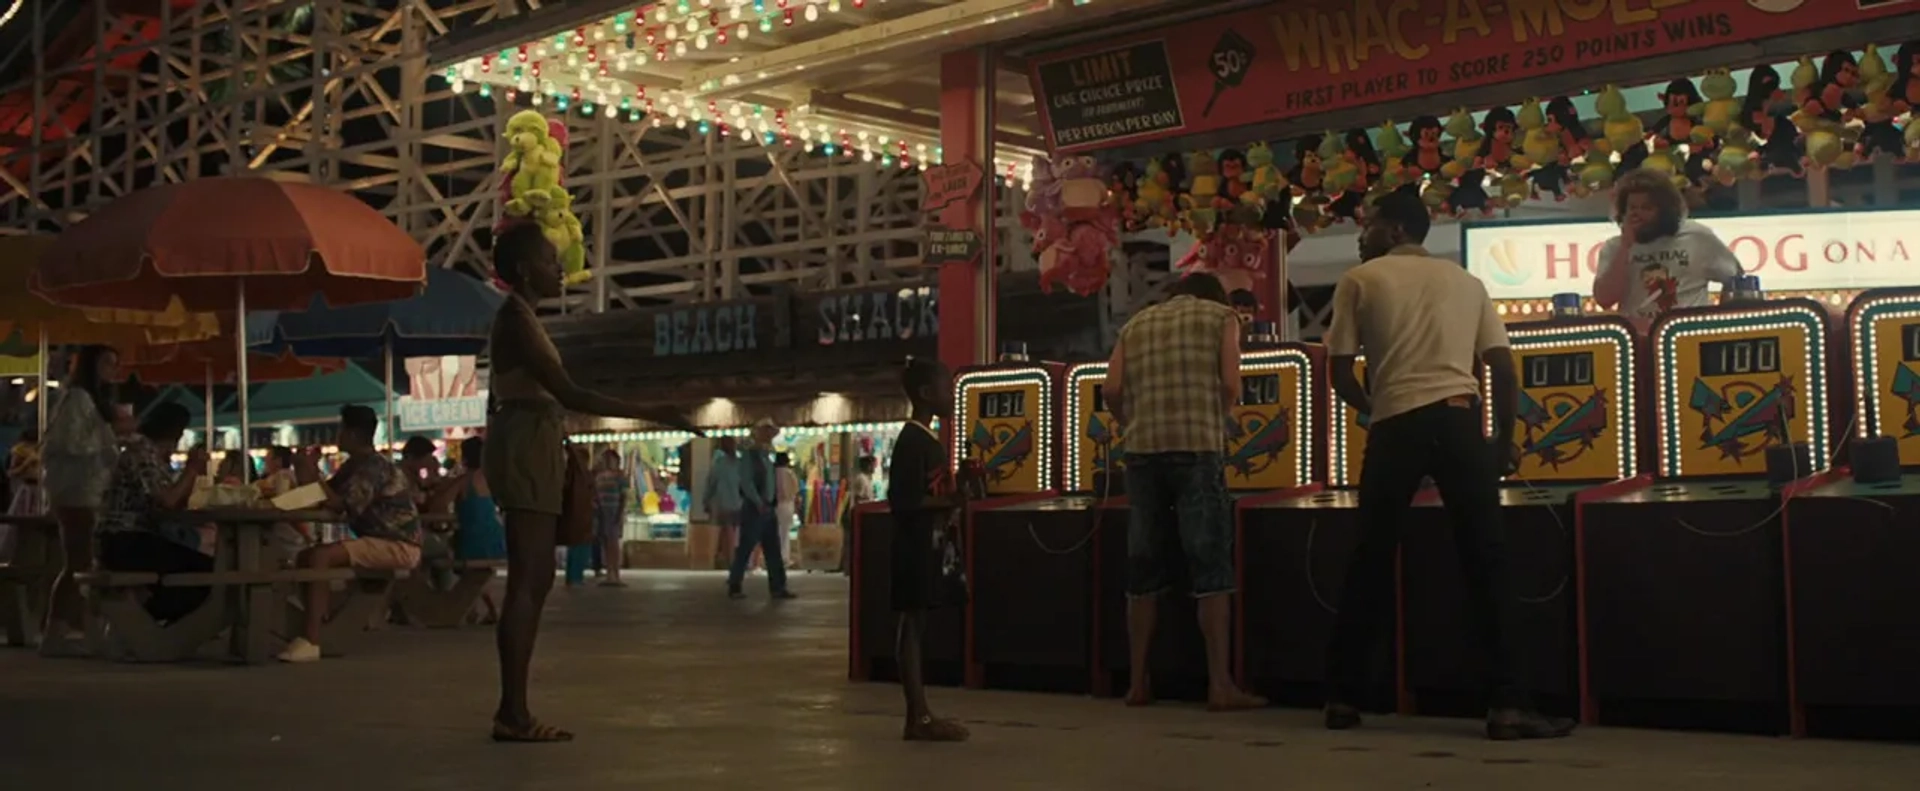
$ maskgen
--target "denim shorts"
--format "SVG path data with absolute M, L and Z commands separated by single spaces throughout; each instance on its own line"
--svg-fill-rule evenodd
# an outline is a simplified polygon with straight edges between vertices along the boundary
M 1168 570 L 1184 556 L 1186 588 L 1195 598 L 1233 592 L 1235 588 L 1234 537 L 1231 503 L 1224 479 L 1224 457 L 1217 453 L 1128 454 L 1125 469 L 1127 491 L 1131 506 L 1128 539 L 1128 591 L 1131 596 L 1153 596 L 1175 586 L 1175 573 Z

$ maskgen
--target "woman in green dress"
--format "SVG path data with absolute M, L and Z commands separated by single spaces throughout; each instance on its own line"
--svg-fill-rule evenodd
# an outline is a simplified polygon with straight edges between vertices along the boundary
M 528 674 L 542 609 L 554 582 L 556 535 L 566 483 L 565 412 L 645 420 L 692 431 L 690 420 L 672 408 L 641 405 L 586 389 L 573 381 L 534 310 L 538 301 L 563 296 L 562 272 L 555 249 L 532 223 L 508 227 L 495 241 L 493 253 L 496 274 L 511 292 L 498 311 L 490 338 L 491 392 L 483 471 L 505 519 L 509 567 L 497 638 L 501 676 L 501 696 L 492 727 L 495 741 L 530 742 L 570 741 L 573 734 L 538 722 L 530 713 L 527 698 Z

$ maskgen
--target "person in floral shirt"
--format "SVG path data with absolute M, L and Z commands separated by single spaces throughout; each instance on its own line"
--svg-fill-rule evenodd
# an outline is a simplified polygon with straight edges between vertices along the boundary
M 189 526 L 162 519 L 159 513 L 184 507 L 197 479 L 206 474 L 207 454 L 202 448 L 193 450 L 179 475 L 170 470 L 169 457 L 192 420 L 186 408 L 176 403 L 164 402 L 153 407 L 141 422 L 138 433 L 129 438 L 111 471 L 95 533 L 101 566 L 109 570 L 154 572 L 164 574 L 212 571 L 213 559 L 197 551 L 198 535 Z M 144 606 L 150 616 L 161 623 L 175 621 L 195 611 L 208 598 L 209 587 L 168 587 L 154 584 Z
M 301 552 L 297 565 L 312 569 L 347 568 L 378 570 L 403 570 L 418 567 L 421 557 L 421 533 L 414 487 L 393 460 L 375 446 L 379 418 L 371 408 L 351 404 L 341 409 L 340 447 L 349 457 L 332 478 L 324 483 L 329 508 L 341 512 L 354 537 L 345 541 L 315 546 Z M 329 584 L 322 582 L 306 584 L 304 634 L 293 639 L 278 657 L 283 662 L 305 663 L 320 660 L 319 634 L 328 611 Z M 297 476 L 303 483 L 319 480 L 317 459 L 309 453 L 298 460 Z

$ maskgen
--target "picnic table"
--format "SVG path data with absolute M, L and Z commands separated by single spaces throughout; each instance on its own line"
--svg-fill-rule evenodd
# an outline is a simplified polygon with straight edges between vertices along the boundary
M 14 551 L 9 562 L 0 565 L 0 627 L 8 645 L 18 647 L 36 645 L 53 582 L 65 563 L 59 536 L 58 523 L 52 516 L 0 515 L 0 524 L 12 526 Z
M 211 572 L 158 575 L 148 573 L 103 571 L 89 575 L 88 583 L 100 593 L 91 599 L 100 615 L 115 629 L 117 638 L 135 658 L 148 661 L 170 661 L 189 658 L 224 631 L 228 634 L 226 654 L 230 659 L 250 665 L 268 661 L 274 644 L 288 636 L 304 618 L 298 607 L 287 606 L 299 583 L 361 582 L 362 590 L 333 597 L 326 645 L 348 641 L 386 608 L 391 582 L 408 577 L 408 571 L 377 572 L 349 569 L 285 568 L 282 563 L 289 558 L 274 545 L 272 526 L 281 523 L 338 524 L 344 517 L 330 510 L 284 510 L 272 508 L 220 508 L 168 512 L 161 517 L 171 522 L 214 525 L 217 539 Z M 136 587 L 153 585 L 212 588 L 211 593 L 200 609 L 166 626 L 153 622 L 132 592 Z M 431 524 L 447 520 L 445 516 L 423 515 L 422 520 Z

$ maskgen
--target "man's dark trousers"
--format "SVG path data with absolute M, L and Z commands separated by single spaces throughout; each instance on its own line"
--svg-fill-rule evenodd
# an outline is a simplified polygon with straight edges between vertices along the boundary
M 1501 469 L 1483 432 L 1477 400 L 1458 396 L 1372 423 L 1369 429 L 1359 495 L 1360 544 L 1347 571 L 1328 654 L 1329 701 L 1352 705 L 1362 701 L 1371 680 L 1377 678 L 1378 641 L 1389 633 L 1395 610 L 1395 553 L 1413 500 L 1424 478 L 1431 478 L 1440 491 L 1464 571 L 1469 623 L 1482 645 L 1489 660 L 1489 708 L 1525 708 L 1531 704 L 1521 680 L 1521 653 L 1514 630 L 1518 602 L 1513 590 L 1502 528 L 1498 486 Z

